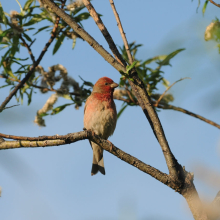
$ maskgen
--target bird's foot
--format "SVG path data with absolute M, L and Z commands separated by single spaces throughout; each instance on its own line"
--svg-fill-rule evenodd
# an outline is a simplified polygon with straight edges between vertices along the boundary
M 94 131 L 90 129 L 82 128 L 92 133 L 92 136 L 96 135 Z
M 108 139 L 107 142 L 111 145 L 110 150 L 111 151 L 112 151 L 114 146 Z

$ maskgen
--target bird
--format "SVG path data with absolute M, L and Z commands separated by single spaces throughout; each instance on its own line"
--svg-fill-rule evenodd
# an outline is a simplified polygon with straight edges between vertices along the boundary
M 93 131 L 97 135 L 106 140 L 113 134 L 116 126 L 117 118 L 117 113 L 115 104 L 113 98 L 113 93 L 115 88 L 119 85 L 111 79 L 107 77 L 102 77 L 96 82 L 93 88 L 91 95 L 87 98 L 84 109 L 84 129 Z M 105 175 L 105 172 L 103 156 L 103 148 L 90 140 L 90 144 L 93 150 L 93 158 L 91 174 L 92 176 L 98 173 L 98 171 L 104 175 Z

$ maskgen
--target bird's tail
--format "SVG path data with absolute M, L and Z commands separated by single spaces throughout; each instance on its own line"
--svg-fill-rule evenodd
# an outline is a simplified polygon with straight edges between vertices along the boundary
M 104 162 L 103 157 L 103 149 L 98 145 L 92 142 L 91 145 L 92 143 L 93 153 L 93 162 L 92 166 L 91 175 L 93 175 L 97 174 L 98 171 L 102 173 L 104 176 L 105 174 Z

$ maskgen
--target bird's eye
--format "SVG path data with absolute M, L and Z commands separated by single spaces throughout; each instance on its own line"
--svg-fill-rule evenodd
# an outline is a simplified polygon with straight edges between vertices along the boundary
M 105 85 L 108 85 L 108 83 L 105 83 Z

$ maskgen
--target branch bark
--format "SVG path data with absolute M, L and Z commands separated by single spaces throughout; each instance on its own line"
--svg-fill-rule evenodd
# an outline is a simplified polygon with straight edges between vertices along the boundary
M 81 140 L 88 139 L 94 142 L 110 153 L 129 164 L 135 167 L 145 173 L 150 175 L 159 181 L 171 187 L 175 186 L 172 184 L 168 175 L 162 172 L 151 166 L 146 164 L 134 157 L 121 150 L 108 141 L 105 140 L 94 134 L 89 130 L 84 131 L 73 133 L 65 135 L 43 136 L 37 137 L 24 137 L 11 135 L 1 134 L 0 136 L 3 137 L 12 139 L 16 139 L 19 141 L 4 141 L 0 142 L 0 150 L 8 149 L 21 148 L 44 147 L 63 145 L 67 144 L 74 143 Z
M 155 173 L 150 172 L 152 168 L 128 154 L 115 147 L 113 149 L 110 153 L 111 153 L 120 158 L 123 158 L 123 160 L 164 183 L 184 196 L 187 201 L 195 219 L 199 219 L 206 220 L 207 216 L 201 207 L 202 207 L 198 194 L 193 183 L 193 179 L 191 174 L 185 171 L 175 158 L 170 149 L 160 122 L 145 88 L 145 86 L 138 76 L 136 71 L 132 71 L 129 77 L 133 78 L 134 82 L 130 82 L 132 90 L 137 98 L 138 102 L 153 128 L 153 130 L 161 146 L 169 171 L 169 175 L 162 173 L 154 168 Z M 106 51 L 86 32 L 68 15 L 63 11 L 53 2 L 49 0 L 42 0 L 43 3 L 48 5 L 54 13 L 55 13 L 65 21 L 78 34 L 86 41 L 108 62 L 116 69 L 119 71 L 126 72 L 126 68 L 114 58 Z M 14 141 L 10 143 L 4 140 L 0 145 L 0 148 L 6 149 L 24 147 L 53 146 L 63 144 L 68 144 L 80 140 L 88 138 L 102 147 L 106 150 L 110 151 L 112 145 L 98 137 L 86 131 L 86 133 L 79 132 L 77 137 L 70 136 L 66 139 L 49 140 L 32 142 L 28 141 Z M 108 35 L 108 31 L 104 33 Z M 187 182 L 189 178 L 189 183 Z
M 209 0 L 211 3 L 218 7 L 220 7 L 220 4 L 215 3 L 213 0 Z

